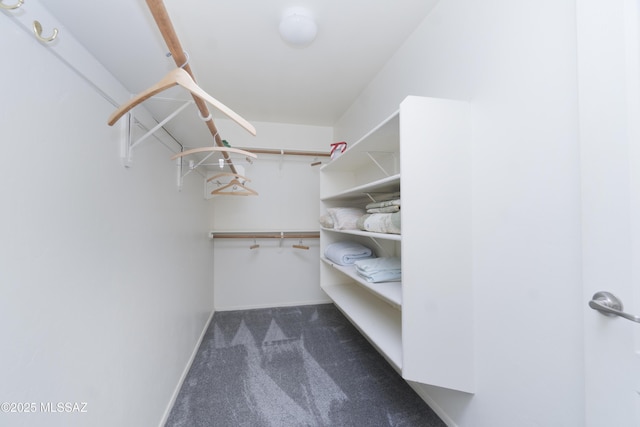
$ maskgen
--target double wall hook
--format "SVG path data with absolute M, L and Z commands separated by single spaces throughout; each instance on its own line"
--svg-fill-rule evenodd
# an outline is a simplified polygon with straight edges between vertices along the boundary
M 18 2 L 14 5 L 5 5 L 2 0 L 0 0 L 0 8 L 8 10 L 16 9 L 23 5 L 24 1 L 25 0 L 18 0 Z
M 58 29 L 54 28 L 51 36 L 47 37 L 42 36 L 43 29 L 41 23 L 38 21 L 36 19 L 33 23 L 33 29 L 34 33 L 39 40 L 46 43 L 53 42 L 51 41 L 55 40 L 58 34 Z

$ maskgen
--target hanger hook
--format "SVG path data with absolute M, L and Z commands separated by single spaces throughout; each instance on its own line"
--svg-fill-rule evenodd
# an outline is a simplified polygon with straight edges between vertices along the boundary
M 33 30 L 36 36 L 40 41 L 48 43 L 51 42 L 56 39 L 56 38 L 58 34 L 58 29 L 56 28 L 53 29 L 53 34 L 49 37 L 43 37 L 42 34 L 43 29 L 41 23 L 38 21 L 36 19 L 33 23 Z
M 8 10 L 16 9 L 23 5 L 24 1 L 25 0 L 18 0 L 18 2 L 14 5 L 5 5 L 2 0 L 0 0 L 0 8 Z
M 257 243 L 255 237 L 253 240 L 254 244 L 250 246 L 250 249 L 255 249 L 260 247 L 259 243 L 258 245 Z

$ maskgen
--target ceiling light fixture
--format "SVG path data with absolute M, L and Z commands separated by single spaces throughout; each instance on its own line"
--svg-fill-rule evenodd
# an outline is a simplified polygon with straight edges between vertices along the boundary
M 279 26 L 279 31 L 282 38 L 288 43 L 297 47 L 304 47 L 308 45 L 315 39 L 317 32 L 317 26 L 314 19 L 309 11 L 303 8 L 293 8 L 287 10 L 284 14 Z

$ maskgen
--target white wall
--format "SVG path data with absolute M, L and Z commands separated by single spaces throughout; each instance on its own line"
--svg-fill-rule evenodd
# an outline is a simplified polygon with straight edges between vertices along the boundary
M 471 100 L 473 112 L 473 236 L 477 394 L 469 395 L 429 386 L 419 386 L 450 424 L 474 427 L 525 426 L 584 426 L 582 331 L 582 294 L 580 280 L 580 193 L 577 118 L 575 1 L 566 0 L 545 0 L 533 3 L 498 0 L 479 1 L 447 0 L 439 4 L 337 123 L 333 139 L 354 141 L 395 110 L 407 94 Z
M 181 193 L 176 190 L 176 167 L 169 159 L 171 151 L 152 139 L 135 152 L 133 169 L 120 167 L 118 129 L 105 125 L 114 108 L 18 25 L 10 14 L 0 13 L 0 38 L 4 40 L 0 116 L 3 164 L 0 170 L 2 205 L 0 212 L 0 326 L 2 338 L 0 357 L 0 402 L 35 402 L 38 413 L 0 413 L 0 424 L 16 426 L 158 426 L 213 307 L 211 254 L 206 203 L 202 196 L 201 179 L 188 179 Z M 48 414 L 40 412 L 40 402 L 87 402 L 86 413 Z M 43 15 L 37 16 L 49 25 L 57 24 Z M 63 41 L 70 37 L 60 25 Z
M 248 248 L 254 244 L 254 239 L 214 239 L 214 296 L 216 310 L 224 310 L 295 305 L 328 302 L 328 298 L 319 286 L 319 239 L 305 239 L 302 246 L 309 246 L 309 251 L 292 248 L 299 240 L 256 239 L 255 243 L 261 245 L 257 250 Z M 256 196 L 241 197 L 227 196 L 216 196 L 209 201 L 211 230 L 223 231 L 317 231 L 319 227 L 319 166 L 309 166 L 314 160 L 327 161 L 327 157 L 286 156 L 267 154 L 258 154 L 258 158 L 251 163 L 238 159 L 233 163 L 244 168 L 244 175 L 252 181 L 245 184 L 260 194 Z M 221 120 L 216 122 L 221 132 L 232 146 L 310 151 L 329 152 L 333 128 L 328 127 L 256 122 L 257 137 L 252 137 L 228 120 Z

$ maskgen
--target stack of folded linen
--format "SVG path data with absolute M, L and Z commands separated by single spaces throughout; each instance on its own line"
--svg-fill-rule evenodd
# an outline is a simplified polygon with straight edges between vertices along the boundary
M 365 231 L 381 233 L 401 234 L 401 227 L 400 198 L 386 201 L 370 203 L 366 206 L 366 214 L 359 218 L 356 224 L 359 229 Z
M 400 211 L 401 201 L 398 197 L 398 199 L 389 200 L 380 202 L 375 202 L 367 204 L 365 208 L 366 208 L 367 213 L 392 213 Z
M 359 260 L 355 262 L 356 272 L 367 281 L 372 283 L 394 281 L 401 281 L 401 260 L 397 257 L 383 257 L 379 258 Z
M 355 261 L 367 259 L 375 258 L 374 252 L 369 248 L 359 243 L 351 241 L 344 241 L 331 244 L 326 247 L 324 254 L 327 259 L 339 265 L 353 265 Z
M 336 207 L 334 208 L 328 208 L 326 214 L 320 216 L 319 221 L 323 228 L 330 228 L 338 230 L 357 230 L 357 222 L 360 217 L 365 214 L 365 210 L 360 208 L 348 207 Z
M 357 222 L 358 229 L 369 232 L 393 234 L 401 234 L 401 212 L 396 212 L 394 213 L 384 213 L 364 214 Z

